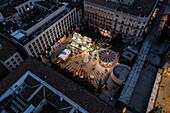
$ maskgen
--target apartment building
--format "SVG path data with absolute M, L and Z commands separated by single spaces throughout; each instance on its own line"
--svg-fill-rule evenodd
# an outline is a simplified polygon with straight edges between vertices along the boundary
M 22 23 L 21 25 L 21 29 L 11 33 L 10 36 L 11 36 L 13 41 L 23 47 L 28 54 L 29 55 L 34 57 L 38 57 L 41 53 L 45 51 L 57 41 L 64 36 L 64 34 L 75 26 L 76 26 L 77 22 L 76 8 L 67 4 L 67 3 L 50 4 L 50 2 L 44 1 L 37 1 L 39 2 L 35 2 L 35 9 L 36 7 L 39 11 L 38 15 L 36 15 L 28 20 L 28 21 Z
M 22 57 L 20 55 L 17 51 L 16 49 L 17 49 L 16 47 L 12 45 L 9 41 L 6 41 L 0 38 L 0 62 L 10 71 L 14 70 L 14 69 L 20 65 L 23 61 Z
M 129 5 L 134 5 L 132 6 L 128 6 L 128 0 L 127 1 L 127 7 L 118 2 L 120 1 L 103 0 L 85 0 L 84 3 L 84 14 L 85 24 L 89 26 L 91 26 L 95 28 L 99 28 L 99 31 L 105 36 L 107 36 L 111 38 L 114 37 L 122 37 L 126 43 L 131 41 L 133 42 L 137 42 L 141 40 L 142 35 L 144 32 L 157 4 L 158 0 L 154 0 L 141 2 L 137 2 L 137 3 L 133 0 L 130 1 Z M 126 4 L 126 1 L 124 1 L 124 4 Z

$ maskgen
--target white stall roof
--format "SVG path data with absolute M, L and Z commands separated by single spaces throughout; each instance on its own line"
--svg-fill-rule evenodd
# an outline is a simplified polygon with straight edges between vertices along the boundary
M 64 60 L 70 55 L 71 51 L 67 49 L 65 49 L 58 57 Z

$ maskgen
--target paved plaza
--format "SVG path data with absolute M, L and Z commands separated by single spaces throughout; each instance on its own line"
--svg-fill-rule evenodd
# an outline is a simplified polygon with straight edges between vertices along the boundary
M 162 78 L 162 82 L 161 80 L 160 86 L 158 92 L 157 99 L 155 103 L 155 106 L 163 107 L 163 109 L 162 113 L 169 113 L 170 111 L 170 105 L 169 107 L 170 103 L 170 86 L 169 82 L 170 80 L 170 76 L 169 72 L 165 72 L 167 73 L 163 73 Z
M 62 63 L 59 65 L 63 68 L 65 68 L 70 71 L 70 72 L 75 71 L 77 75 L 81 78 L 88 78 L 88 79 L 96 88 L 98 87 L 98 83 L 100 79 L 104 79 L 104 78 L 106 75 L 105 69 L 108 69 L 109 71 L 109 68 L 105 68 L 100 65 L 98 61 L 98 57 L 97 59 L 92 58 L 89 54 L 88 56 L 89 58 L 89 62 L 85 63 L 83 60 L 84 58 L 84 54 L 80 54 L 73 56 L 68 59 L 68 61 Z M 82 71 L 83 70 L 85 71 Z

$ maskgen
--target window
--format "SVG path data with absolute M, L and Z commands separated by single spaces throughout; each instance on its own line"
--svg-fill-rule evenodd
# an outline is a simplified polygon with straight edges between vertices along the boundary
M 16 63 L 14 60 L 13 64 L 15 65 Z
M 35 42 L 33 42 L 32 44 L 34 47 L 35 43 Z
M 9 65 L 10 68 L 12 68 L 12 65 Z
M 13 57 L 11 60 L 12 61 L 14 61 Z
M 28 4 L 26 4 L 25 6 L 26 10 L 28 8 Z
M 31 52 L 33 52 L 33 49 L 30 49 Z
M 39 41 L 37 38 L 36 40 L 37 44 Z
M 28 47 L 30 50 L 31 46 L 31 45 L 29 45 Z
M 35 54 L 33 51 L 32 53 L 33 57 Z
M 18 58 L 17 61 L 20 61 L 22 59 Z
M 33 6 L 32 2 L 30 2 L 30 5 Z
M 9 63 L 11 62 L 7 62 L 7 65 L 11 64 Z

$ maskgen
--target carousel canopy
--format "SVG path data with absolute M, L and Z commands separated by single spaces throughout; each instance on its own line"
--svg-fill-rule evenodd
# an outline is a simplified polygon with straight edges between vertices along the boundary
M 110 63 L 114 61 L 116 57 L 115 53 L 113 51 L 109 50 L 103 50 L 99 52 L 99 58 L 102 62 L 106 63 Z

